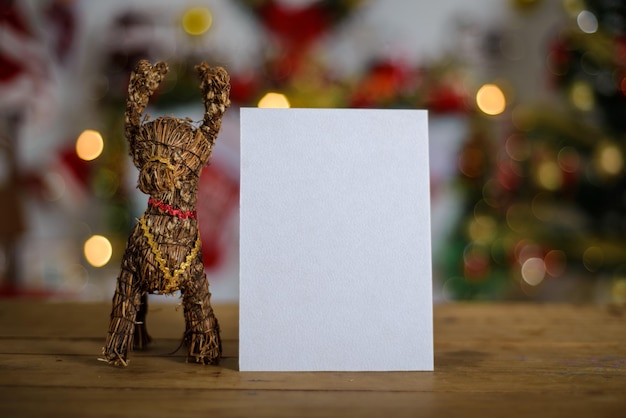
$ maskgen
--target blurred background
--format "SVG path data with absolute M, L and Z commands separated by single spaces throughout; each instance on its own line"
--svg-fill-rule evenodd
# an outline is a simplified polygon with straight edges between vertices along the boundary
M 200 120 L 203 111 L 193 66 L 202 60 L 226 67 L 232 77 L 232 107 L 226 114 L 211 164 L 202 173 L 198 211 L 203 242 L 203 256 L 214 300 L 233 301 L 238 297 L 239 108 L 244 106 L 293 107 L 416 108 L 429 110 L 434 300 L 516 300 L 626 303 L 626 174 L 624 166 L 626 123 L 626 4 L 617 0 L 440 0 L 426 3 L 409 0 L 167 0 L 37 0 L 0 2 L 0 296 L 107 301 L 112 296 L 120 261 L 130 229 L 146 207 L 147 197 L 136 189 L 137 172 L 129 158 L 123 131 L 124 104 L 129 73 L 139 58 L 168 61 L 171 70 L 147 112 L 152 115 L 168 114 Z

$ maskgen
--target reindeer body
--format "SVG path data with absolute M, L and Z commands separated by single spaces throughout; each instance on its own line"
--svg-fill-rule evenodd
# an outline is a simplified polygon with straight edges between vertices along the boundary
M 140 190 L 149 195 L 148 207 L 130 235 L 123 258 L 114 296 L 109 330 L 103 353 L 108 363 L 126 366 L 128 353 L 133 346 L 143 348 L 150 340 L 146 329 L 147 293 L 169 294 L 180 289 L 182 297 L 186 327 L 183 339 L 188 349 L 187 358 L 203 364 L 217 364 L 221 354 L 219 327 L 210 303 L 210 294 L 202 260 L 196 206 L 199 177 L 203 166 L 208 163 L 214 142 L 221 125 L 221 118 L 229 103 L 229 79 L 225 70 L 202 63 L 197 67 L 205 108 L 204 122 L 198 128 L 186 120 L 170 117 L 162 117 L 142 123 L 141 116 L 149 98 L 156 89 L 167 71 L 167 66 L 163 63 L 152 65 L 142 60 L 131 76 L 126 112 L 126 133 L 133 161 L 140 171 L 138 185 Z

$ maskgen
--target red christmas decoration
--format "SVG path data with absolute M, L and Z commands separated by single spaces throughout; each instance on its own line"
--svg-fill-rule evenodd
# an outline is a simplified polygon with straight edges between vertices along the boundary
M 456 86 L 444 84 L 435 84 L 429 91 L 424 102 L 425 106 L 434 113 L 446 113 L 463 112 L 467 111 L 467 95 L 464 90 Z
M 400 95 L 410 93 L 407 88 L 410 80 L 410 72 L 404 66 L 388 61 L 382 61 L 372 64 L 366 74 L 356 86 L 350 103 L 352 107 L 359 107 L 363 108 L 383 105 L 392 101 Z
M 266 1 L 260 7 L 258 13 L 261 16 L 262 22 L 273 34 L 277 36 L 280 42 L 289 49 L 302 48 L 306 48 L 328 30 L 330 20 L 330 15 L 320 2 L 315 2 L 309 5 L 297 7 L 298 6 L 290 6 L 274 1 Z
M 259 81 L 255 75 L 251 73 L 239 74 L 231 76 L 231 101 L 239 103 L 247 103 L 254 97 L 259 89 Z
M 239 193 L 238 181 L 230 177 L 215 163 L 203 169 L 199 182 L 197 209 L 200 234 L 203 243 L 202 254 L 204 266 L 209 270 L 218 268 L 226 257 L 227 250 L 225 246 L 224 237 L 226 233 L 227 221 L 234 211 L 238 203 Z

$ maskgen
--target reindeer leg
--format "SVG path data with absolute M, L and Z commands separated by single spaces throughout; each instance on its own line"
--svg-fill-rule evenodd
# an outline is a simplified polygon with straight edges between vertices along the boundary
M 151 338 L 147 331 L 146 323 L 146 319 L 148 307 L 148 296 L 146 292 L 144 292 L 141 297 L 139 309 L 137 313 L 135 325 L 135 330 L 134 337 L 133 348 L 142 349 L 146 347 L 151 341 Z
M 210 295 L 208 282 L 200 259 L 190 270 L 191 276 L 182 289 L 183 304 L 186 327 L 184 341 L 188 350 L 187 361 L 193 361 L 204 364 L 218 364 L 222 349 L 218 323 L 210 303 Z
M 132 349 L 133 337 L 135 331 L 137 314 L 141 305 L 141 298 L 142 292 L 137 283 L 136 276 L 126 265 L 128 263 L 125 259 L 122 264 L 122 270 L 118 279 L 115 292 L 113 299 L 111 316 L 108 334 L 103 352 L 106 361 L 110 364 L 121 366 L 126 366 L 128 353 Z

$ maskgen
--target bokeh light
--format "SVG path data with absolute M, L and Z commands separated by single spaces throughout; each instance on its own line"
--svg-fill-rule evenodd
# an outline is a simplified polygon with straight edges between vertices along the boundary
M 520 178 L 524 176 L 524 174 L 522 166 L 516 162 L 512 160 L 504 160 L 497 163 L 497 178 L 500 185 L 504 188 L 512 191 L 517 190 L 520 185 Z
M 620 305 L 626 305 L 626 277 L 619 277 L 614 279 L 611 287 L 611 299 L 613 303 Z
M 207 32 L 211 27 L 213 19 L 212 15 L 209 9 L 205 7 L 192 7 L 183 14 L 182 21 L 183 30 L 190 35 L 198 36 Z
M 510 229 L 514 231 L 519 233 L 523 233 L 527 232 L 529 224 L 528 214 L 532 213 L 527 205 L 520 203 L 517 203 L 510 205 L 506 212 L 506 222 Z
M 550 222 L 554 220 L 555 215 L 558 211 L 555 205 L 553 194 L 546 192 L 537 193 L 532 199 L 531 204 L 531 209 L 534 216 L 539 220 L 546 222 Z
M 479 109 L 484 113 L 492 116 L 501 114 L 506 109 L 506 99 L 502 90 L 496 84 L 485 84 L 480 88 L 476 94 L 476 102 Z
M 258 103 L 258 108 L 290 108 L 290 104 L 288 99 L 284 94 L 272 92 L 269 92 L 263 96 Z
M 550 191 L 555 191 L 559 189 L 562 182 L 562 178 L 561 171 L 557 163 L 553 161 L 542 161 L 538 166 L 536 174 L 536 182 L 543 188 Z
M 522 265 L 521 269 L 521 273 L 523 280 L 527 283 L 532 286 L 536 286 L 540 284 L 545 278 L 546 270 L 544 262 L 541 258 L 537 257 L 531 257 L 526 260 Z
M 606 142 L 599 145 L 595 153 L 595 160 L 596 168 L 603 174 L 610 176 L 614 176 L 620 174 L 624 168 L 624 159 L 622 151 L 616 144 Z
M 595 33 L 598 29 L 598 21 L 595 15 L 591 12 L 587 10 L 582 10 L 578 15 L 576 20 L 579 28 L 585 33 L 590 34 Z
M 481 215 L 470 221 L 468 227 L 468 234 L 470 238 L 475 242 L 481 244 L 489 244 L 494 238 L 496 234 L 497 230 L 497 224 L 494 218 L 487 216 Z
M 519 162 L 525 161 L 529 158 L 531 151 L 528 142 L 524 136 L 519 134 L 514 134 L 507 138 L 505 145 L 505 149 L 508 156 L 512 159 Z
M 523 265 L 528 259 L 533 258 L 542 258 L 542 250 L 538 245 L 533 242 L 529 240 L 524 239 L 521 240 L 515 245 L 514 250 L 515 258 L 520 265 Z
M 544 260 L 546 271 L 549 275 L 553 277 L 557 277 L 562 276 L 565 271 L 567 264 L 567 257 L 564 251 L 558 250 L 551 250 L 545 255 Z
M 470 243 L 466 247 L 463 254 L 464 268 L 464 277 L 468 280 L 474 282 L 479 282 L 487 278 L 491 270 L 491 260 L 489 248 L 474 243 Z
M 84 246 L 84 254 L 86 259 L 89 264 L 95 267 L 102 267 L 110 261 L 112 254 L 112 246 L 110 241 L 106 237 L 99 235 L 94 235 L 85 241 Z
M 583 111 L 589 111 L 593 109 L 595 102 L 592 88 L 587 82 L 581 81 L 577 81 L 572 84 L 569 94 L 570 99 L 574 106 Z
M 500 208 L 500 202 L 498 194 L 500 187 L 495 179 L 491 179 L 486 181 L 482 189 L 482 193 L 484 202 L 488 205 L 493 208 Z
M 76 152 L 78 157 L 86 161 L 90 161 L 95 159 L 100 156 L 104 148 L 104 142 L 102 136 L 98 131 L 92 130 L 84 130 L 79 136 L 76 142 Z
M 465 149 L 458 159 L 458 168 L 462 174 L 469 178 L 478 178 L 482 176 L 486 161 L 486 156 L 483 149 L 475 146 L 470 146 Z

